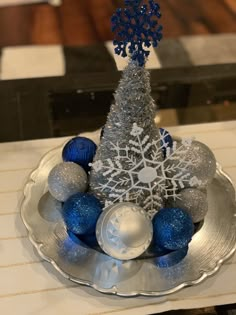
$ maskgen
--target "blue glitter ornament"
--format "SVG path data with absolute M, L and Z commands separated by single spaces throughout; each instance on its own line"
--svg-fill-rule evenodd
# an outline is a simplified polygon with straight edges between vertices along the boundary
M 75 234 L 81 235 L 88 234 L 95 234 L 96 224 L 99 217 L 102 211 L 102 206 L 99 200 L 95 197 L 89 194 L 83 193 L 77 193 L 71 197 L 64 203 L 62 213 L 67 229 Z
M 89 165 L 93 160 L 94 157 L 96 153 L 97 147 L 95 143 L 91 140 L 87 138 L 83 137 L 76 137 L 72 139 L 65 145 L 65 146 L 62 153 L 63 160 L 66 162 L 73 162 L 80 165 L 81 166 L 86 170 L 84 171 L 89 171 L 90 169 Z
M 159 211 L 155 216 L 153 220 L 154 234 L 153 238 L 155 243 L 159 246 L 171 250 L 177 250 L 183 248 L 187 246 L 191 240 L 194 232 L 194 225 L 191 218 L 189 214 L 183 210 L 178 208 L 164 208 Z
M 83 244 L 91 248 L 95 248 L 99 247 L 96 236 L 96 234 L 92 234 L 80 235 L 77 234 L 77 235 L 72 232 L 68 230 L 68 234 L 71 240 L 76 243 L 80 245 L 80 247 L 82 243 Z
M 131 56 L 132 60 L 137 61 L 140 66 L 144 65 L 148 56 L 151 52 L 143 48 L 145 47 L 149 48 L 150 46 L 157 47 L 159 42 L 162 38 L 162 26 L 157 24 L 161 16 L 159 4 L 153 0 L 148 0 L 148 4 L 143 4 L 143 0 L 124 0 L 126 8 L 122 9 L 120 7 L 111 18 L 112 30 L 116 34 L 116 38 L 113 42 L 115 47 L 115 53 L 123 57 L 127 57 L 127 49 Z
M 173 146 L 173 140 L 170 134 L 166 129 L 160 128 L 159 131 L 160 131 L 161 139 L 161 144 L 163 152 L 163 153 L 165 159 L 167 153 L 167 149 L 170 148 L 170 150 Z
M 150 248 L 149 246 L 149 251 L 151 254 L 156 256 L 157 257 L 166 255 L 171 252 L 169 251 L 171 250 L 168 250 L 159 246 L 159 244 L 157 244 L 157 243 L 153 241 L 151 244 Z
M 83 235 L 79 236 L 80 240 L 83 242 L 88 246 L 92 248 L 95 248 L 99 246 L 97 241 L 96 234 L 90 234 L 88 235 Z

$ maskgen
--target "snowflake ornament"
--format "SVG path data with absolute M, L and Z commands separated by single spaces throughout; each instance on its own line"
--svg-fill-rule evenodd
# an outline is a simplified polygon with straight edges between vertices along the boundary
M 101 173 L 105 181 L 95 188 L 98 192 L 109 191 L 109 200 L 105 203 L 105 208 L 118 202 L 134 202 L 146 210 L 151 218 L 156 214 L 163 205 L 163 199 L 172 198 L 176 200 L 179 196 L 179 190 L 188 187 L 194 187 L 201 184 L 197 177 L 188 172 L 188 167 L 194 164 L 195 160 L 186 158 L 188 150 L 191 149 L 192 139 L 184 140 L 179 144 L 173 142 L 173 148 L 169 147 L 169 143 L 166 140 L 167 134 L 161 134 L 159 139 L 151 141 L 149 135 L 144 135 L 144 130 L 136 124 L 134 124 L 130 134 L 129 146 L 121 147 L 117 144 L 111 143 L 111 150 L 116 151 L 115 159 L 107 159 L 103 161 L 98 160 L 91 165 L 94 171 Z M 165 160 L 163 157 L 163 151 L 165 151 Z
M 115 53 L 123 57 L 127 57 L 127 49 L 131 56 L 132 60 L 137 61 L 140 66 L 144 66 L 146 59 L 151 52 L 143 47 L 149 48 L 150 46 L 157 47 L 159 42 L 162 38 L 162 26 L 157 23 L 161 16 L 159 4 L 152 0 L 148 0 L 148 4 L 142 4 L 144 0 L 125 0 L 126 8 L 123 9 L 119 8 L 111 18 L 112 26 L 112 31 L 116 33 L 116 38 L 113 42 L 115 47 Z

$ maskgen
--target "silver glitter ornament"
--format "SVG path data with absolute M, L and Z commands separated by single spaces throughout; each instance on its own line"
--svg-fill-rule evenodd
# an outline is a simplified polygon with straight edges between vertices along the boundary
M 182 168 L 182 174 L 187 177 L 192 176 L 196 176 L 197 179 L 195 184 L 192 180 L 190 186 L 188 182 L 184 183 L 182 188 L 195 187 L 201 187 L 201 188 L 205 187 L 211 183 L 215 175 L 216 171 L 216 159 L 212 151 L 204 144 L 198 141 L 194 141 L 189 145 L 188 150 L 184 152 L 178 151 L 178 147 L 182 146 L 181 145 L 182 141 L 178 141 L 174 144 L 176 147 L 171 159 L 168 159 L 165 164 L 165 168 L 169 168 L 168 175 L 170 178 L 172 175 L 172 171 L 173 167 L 177 165 L 180 169 Z M 185 158 L 183 160 L 190 162 L 183 167 L 181 165 L 181 159 Z
M 104 211 L 97 222 L 96 233 L 97 239 L 100 246 L 106 253 L 116 259 L 125 260 L 133 259 L 139 256 L 145 252 L 149 246 L 152 240 L 153 232 L 152 222 L 148 217 L 146 212 L 142 208 L 132 203 L 127 202 L 123 203 L 119 203 L 109 207 Z
M 53 197 L 59 201 L 64 202 L 73 195 L 78 192 L 85 192 L 87 188 L 88 184 L 88 180 L 87 175 L 83 168 L 76 164 L 72 162 L 64 162 L 55 166 L 51 171 L 48 178 L 48 187 L 49 191 Z
M 134 125 L 138 126 L 135 132 L 139 133 L 138 128 L 142 128 L 143 137 L 148 136 L 149 143 L 155 142 L 158 148 L 160 147 L 160 135 L 159 130 L 155 124 L 155 106 L 154 101 L 151 96 L 150 77 L 150 73 L 143 67 L 141 67 L 131 60 L 123 73 L 122 77 L 115 95 L 115 103 L 111 107 L 104 130 L 93 164 L 99 163 L 106 160 L 109 161 L 115 165 L 117 162 L 117 151 L 114 147 L 119 144 L 119 148 L 124 148 L 123 153 L 128 150 L 128 146 L 130 146 L 131 136 L 130 134 Z M 142 189 L 142 193 L 139 191 L 131 191 L 131 181 L 127 180 L 122 180 L 122 175 L 119 180 L 115 185 L 115 190 L 107 182 L 111 183 L 109 174 L 103 170 L 96 170 L 92 169 L 90 176 L 90 188 L 92 193 L 99 198 L 102 202 L 111 204 L 117 202 L 117 197 L 113 195 L 119 191 L 129 191 L 129 193 L 123 195 L 118 201 L 121 202 L 125 201 L 136 203 L 144 208 L 146 199 L 150 196 L 148 190 Z M 162 197 L 158 187 L 155 187 L 151 197 L 153 205 L 161 207 L 162 201 Z M 132 155 L 132 160 L 128 158 L 123 160 L 122 167 L 125 171 L 130 170 L 131 164 L 138 160 L 139 154 Z M 147 159 L 152 160 L 152 149 L 148 147 L 146 154 Z M 161 153 L 157 158 L 161 161 L 164 159 Z M 145 169 L 150 173 L 150 168 L 147 164 Z M 162 175 L 159 170 L 154 176 Z M 142 139 L 144 145 L 146 140 Z M 146 186 L 150 183 L 150 176 L 149 181 Z M 153 179 L 153 174 L 151 176 Z
M 197 223 L 203 220 L 206 215 L 208 210 L 208 206 L 207 193 L 202 191 L 195 188 L 188 188 L 181 190 L 179 194 L 179 199 L 175 200 L 168 200 L 168 207 L 179 208 L 183 209 L 184 210 L 189 213 L 190 216 L 192 217 L 193 223 Z

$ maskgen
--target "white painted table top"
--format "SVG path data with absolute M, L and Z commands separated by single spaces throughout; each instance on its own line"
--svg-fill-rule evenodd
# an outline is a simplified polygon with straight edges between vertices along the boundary
M 15 315 L 91 315 L 112 314 L 127 315 L 151 314 L 176 309 L 199 308 L 214 305 L 236 303 L 236 256 L 227 262 L 221 269 L 219 273 L 198 286 L 185 289 L 175 294 L 161 298 L 132 298 L 128 299 L 103 295 L 89 288 L 78 286 L 65 279 L 55 271 L 51 265 L 42 261 L 34 250 L 27 237 L 27 233 L 21 220 L 19 211 L 23 187 L 30 173 L 37 165 L 42 156 L 51 149 L 65 142 L 66 138 L 53 139 L 7 143 L 0 144 L 0 314 Z M 228 122 L 196 125 L 167 128 L 171 133 L 177 136 L 187 137 L 192 136 L 208 145 L 214 152 L 219 162 L 236 184 L 236 121 Z

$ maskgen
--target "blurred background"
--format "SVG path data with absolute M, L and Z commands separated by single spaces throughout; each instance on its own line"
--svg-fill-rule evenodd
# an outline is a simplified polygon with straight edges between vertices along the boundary
M 110 18 L 115 9 L 123 5 L 123 0 L 71 0 L 55 1 L 51 3 L 58 4 L 58 7 L 52 6 L 42 1 L 28 0 L 1 0 L 0 19 L 0 46 L 19 45 L 52 44 L 75 45 L 89 45 L 113 39 L 110 29 Z M 162 21 L 164 28 L 164 34 L 165 38 L 177 38 L 184 35 L 219 34 L 220 33 L 236 33 L 236 0 L 159 0 L 163 14 Z M 40 2 L 36 5 L 19 5 L 25 3 L 32 3 L 34 2 Z M 7 4 L 13 5 L 7 8 Z
M 115 55 L 112 43 L 113 36 L 110 29 L 110 19 L 113 12 L 124 4 L 124 0 L 0 0 L 0 116 L 2 120 L 0 131 L 0 141 L 10 141 L 70 135 L 79 132 L 100 128 L 105 122 L 114 93 L 120 77 L 120 71 L 124 69 L 128 61 Z M 236 0 L 159 0 L 162 14 L 161 22 L 164 28 L 164 38 L 157 49 L 152 49 L 147 65 L 151 72 L 153 96 L 157 104 L 158 113 L 157 122 L 163 126 L 167 126 L 232 120 L 236 118 Z

